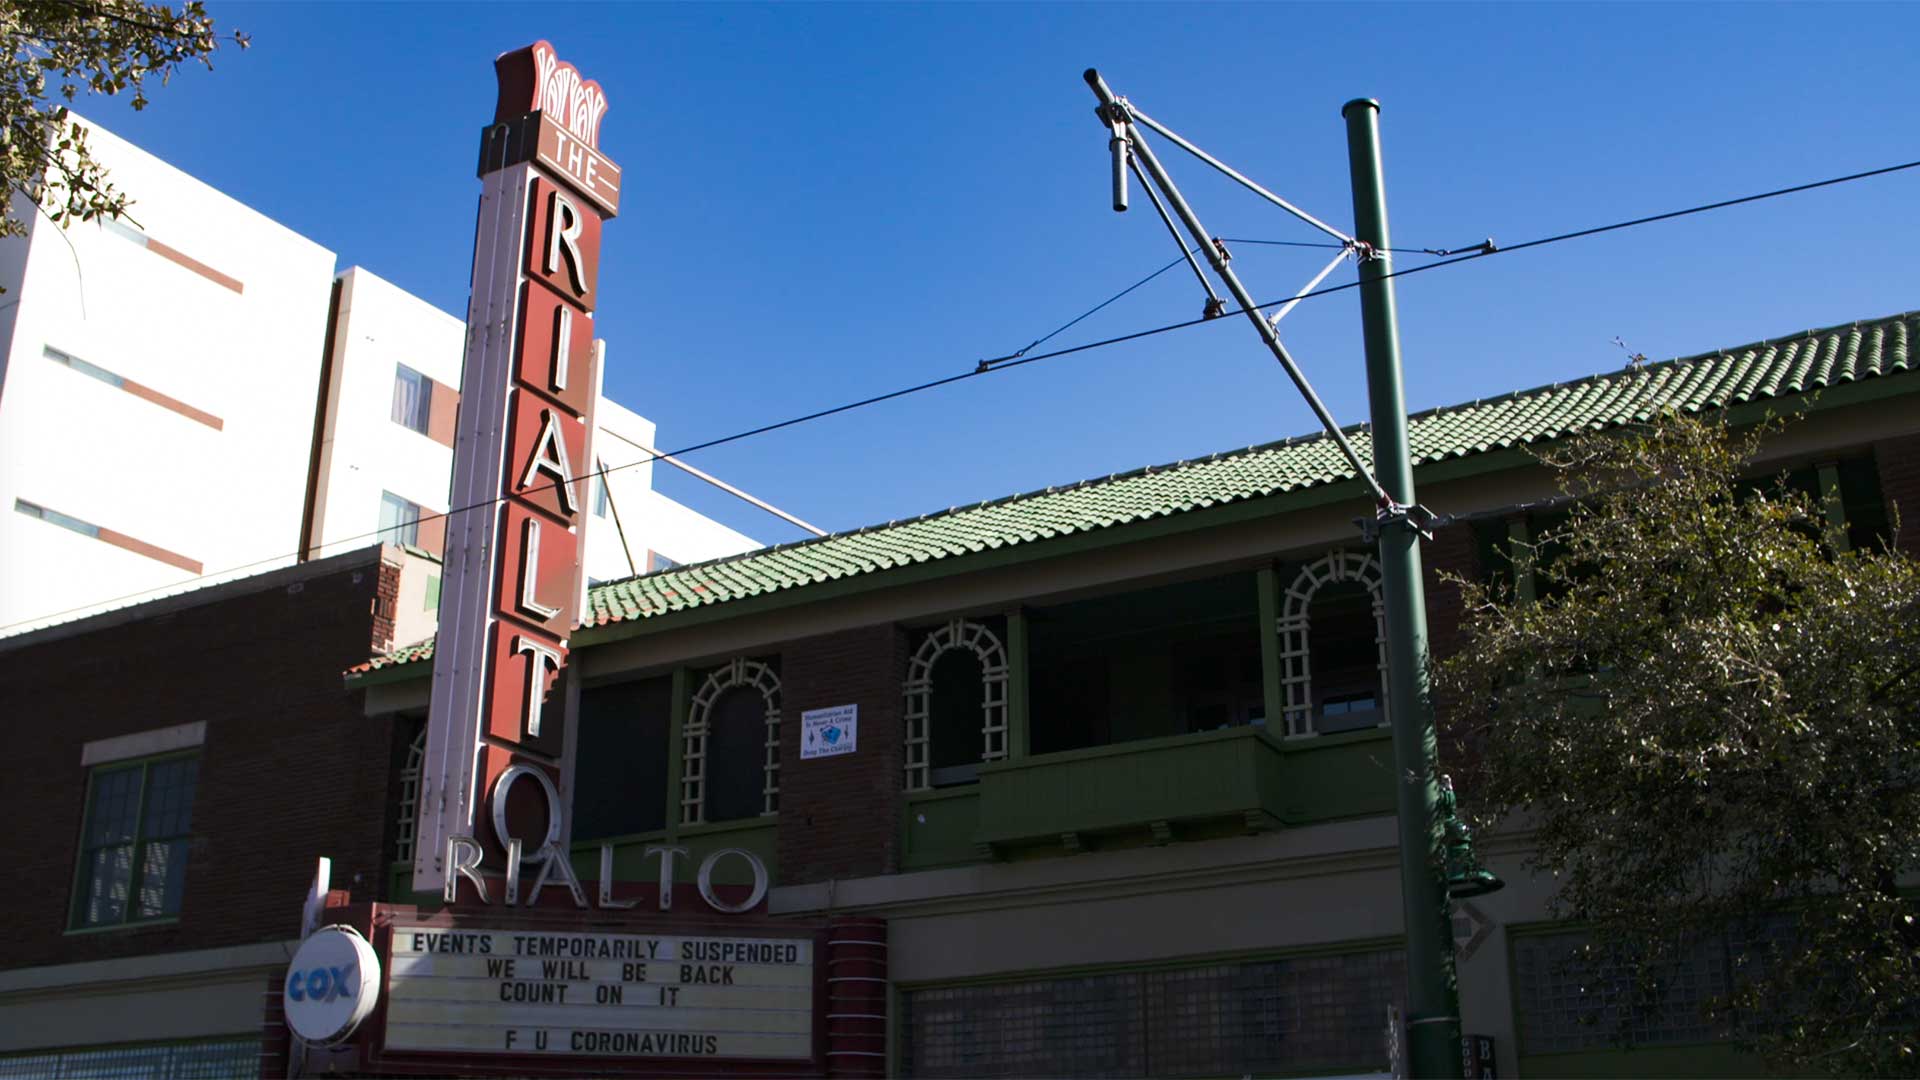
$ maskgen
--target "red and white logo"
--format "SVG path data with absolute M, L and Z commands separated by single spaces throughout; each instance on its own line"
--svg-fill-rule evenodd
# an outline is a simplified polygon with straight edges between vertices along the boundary
M 609 103 L 598 81 L 584 79 L 573 64 L 560 60 L 551 44 L 543 40 L 501 56 L 495 60 L 500 92 L 496 113 L 497 123 L 537 110 L 554 121 L 558 126 L 590 148 L 598 149 L 598 130 Z

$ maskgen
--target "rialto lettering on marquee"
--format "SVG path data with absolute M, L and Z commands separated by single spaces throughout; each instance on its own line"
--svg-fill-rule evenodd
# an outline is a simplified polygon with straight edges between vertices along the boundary
M 454 505 L 485 507 L 460 514 L 448 529 L 414 887 L 437 890 L 480 877 L 451 863 L 455 837 L 484 854 L 506 895 L 518 895 L 521 865 L 541 867 L 532 892 L 552 883 L 585 898 L 560 852 L 568 835 L 573 743 L 568 681 L 569 638 L 584 601 L 583 487 L 591 460 L 592 409 L 601 383 L 593 326 L 603 223 L 617 208 L 619 168 L 598 152 L 599 127 L 608 105 L 600 87 L 539 42 L 496 60 L 499 91 L 494 123 L 482 132 L 482 195 L 452 492 Z M 526 855 L 520 837 L 545 837 Z M 546 799 L 515 794 L 536 786 Z

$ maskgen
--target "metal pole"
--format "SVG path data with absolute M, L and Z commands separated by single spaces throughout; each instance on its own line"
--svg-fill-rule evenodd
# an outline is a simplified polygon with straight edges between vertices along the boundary
M 1407 957 L 1409 1075 L 1418 1078 L 1461 1078 L 1461 1028 L 1440 826 L 1437 814 L 1436 735 L 1428 677 L 1428 647 L 1419 534 L 1405 515 L 1394 515 L 1381 521 L 1378 543 L 1389 659 L 1389 708 L 1395 747 L 1400 856 Z M 1401 506 L 1415 506 L 1394 301 L 1388 256 L 1389 240 L 1378 132 L 1378 102 L 1363 99 L 1349 102 L 1342 111 L 1347 127 L 1356 239 L 1372 248 L 1358 266 L 1376 475 L 1390 497 Z
M 1377 498 L 1383 499 L 1387 496 L 1367 469 L 1338 425 L 1259 310 L 1259 306 L 1228 265 L 1223 249 L 1212 239 L 1136 128 L 1123 112 L 1118 119 L 1143 170 L 1161 190 L 1172 210 L 1189 232 L 1196 246 L 1207 255 L 1209 262 L 1297 388 L 1325 430 Z M 1083 76 L 1102 104 L 1103 117 L 1112 118 L 1118 100 L 1095 69 L 1088 69 Z

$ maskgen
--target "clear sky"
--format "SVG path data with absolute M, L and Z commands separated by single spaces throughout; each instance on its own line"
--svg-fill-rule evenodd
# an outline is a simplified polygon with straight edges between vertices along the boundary
M 1920 158 L 1920 87 L 1910 62 L 1920 11 L 1913 5 L 852 5 L 249 4 L 209 0 L 212 15 L 255 41 L 175 80 L 139 115 L 118 102 L 80 101 L 81 111 L 161 157 L 450 312 L 464 312 L 474 223 L 477 134 L 492 114 L 494 55 L 544 37 L 609 94 L 601 146 L 627 170 L 622 215 L 607 229 L 598 331 L 609 343 L 608 394 L 655 420 L 667 450 L 972 368 L 977 359 L 1012 352 L 1159 267 L 1177 252 L 1144 201 L 1123 216 L 1108 208 L 1106 139 L 1080 72 L 1094 65 L 1142 110 L 1338 227 L 1352 223 L 1341 103 L 1379 98 L 1394 244 L 1458 248 L 1490 236 L 1505 243 Z M 1397 283 L 1409 406 L 1429 408 L 1622 367 L 1629 349 L 1661 359 L 1920 308 L 1920 169 L 1915 171 L 1415 275 Z M 1315 423 L 1243 318 L 1041 363 L 704 452 L 693 462 L 832 530 L 1306 433 Z M 1341 422 L 1366 419 L 1358 302 L 1352 291 L 1305 302 L 1281 329 Z M 1215 235 L 1311 241 L 1322 237 L 1160 141 L 1161 156 Z M 1171 271 L 1048 344 L 1068 345 L 1198 316 L 1203 298 L 1190 275 Z M 1237 245 L 1235 267 L 1262 301 L 1288 296 L 1322 265 L 1326 252 Z M 659 486 L 763 540 L 797 539 L 794 529 L 661 470 Z

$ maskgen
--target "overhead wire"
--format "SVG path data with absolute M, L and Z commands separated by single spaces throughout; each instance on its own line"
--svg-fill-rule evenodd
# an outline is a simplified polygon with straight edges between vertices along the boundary
M 605 470 L 612 472 L 647 464 L 664 456 L 682 456 L 1012 368 L 1130 342 L 1219 321 L 1219 317 L 1204 317 L 1167 324 L 1034 355 L 1015 355 L 993 364 L 741 431 L 694 444 L 667 453 L 653 452 L 650 456 Z M 1385 281 L 1490 257 L 1919 168 L 1920 159 L 1816 181 L 1562 233 L 1510 245 L 1493 247 L 1393 271 L 1370 280 Z M 175 582 L 1 625 L 0 632 L 153 594 L 186 589 L 195 582 L 279 563 L 299 555 L 297 551 L 264 558 Z M 1255 306 L 1259 310 L 1359 288 L 1361 281 L 1333 285 Z M 418 518 L 417 524 L 503 503 L 508 496 L 502 495 Z M 1186 254 L 1064 326 L 1064 330 L 1177 265 Z M 378 529 L 324 544 L 331 549 L 393 531 Z M 562 481 L 551 481 L 515 494 L 531 494 L 557 487 Z M 570 484 L 586 480 L 600 471 L 595 469 L 565 481 Z M 1242 308 L 1224 314 L 1244 314 Z

